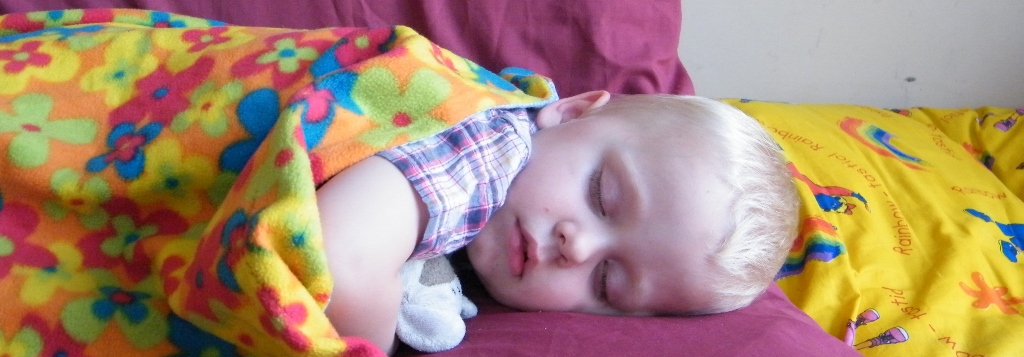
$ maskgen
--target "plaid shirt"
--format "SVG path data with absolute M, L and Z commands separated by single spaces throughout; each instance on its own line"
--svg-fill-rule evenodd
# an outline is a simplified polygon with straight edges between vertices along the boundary
M 473 115 L 450 128 L 435 135 L 383 151 L 376 154 L 390 161 L 402 171 L 426 204 L 430 217 L 422 238 L 410 259 L 425 259 L 452 252 L 468 244 L 485 224 L 490 215 L 503 204 L 512 179 L 525 165 L 531 149 L 530 135 L 537 129 L 527 109 L 493 109 Z

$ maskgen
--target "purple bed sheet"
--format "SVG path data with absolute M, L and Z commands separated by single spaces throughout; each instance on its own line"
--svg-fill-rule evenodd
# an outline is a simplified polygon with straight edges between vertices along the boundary
M 777 286 L 773 286 L 750 307 L 723 314 L 683 317 L 618 317 L 559 312 L 521 312 L 500 305 L 485 295 L 477 280 L 470 277 L 462 280 L 469 297 L 480 307 L 480 314 L 467 321 L 467 334 L 465 340 L 452 350 L 430 355 L 440 357 L 485 356 L 789 356 L 861 356 L 857 352 L 837 339 L 827 334 L 810 318 L 794 306 Z M 403 346 L 397 356 L 418 356 L 417 352 Z

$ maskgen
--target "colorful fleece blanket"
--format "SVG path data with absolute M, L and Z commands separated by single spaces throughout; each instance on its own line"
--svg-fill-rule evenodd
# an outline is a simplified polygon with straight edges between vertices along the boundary
M 229 26 L 218 22 L 160 12 L 131 10 L 65 10 L 0 16 L 0 214 L 0 355 L 30 356 L 193 355 L 366 355 L 380 353 L 365 340 L 337 335 L 322 312 L 333 286 L 326 267 L 315 197 L 316 185 L 353 163 L 382 149 L 431 135 L 480 110 L 499 106 L 543 103 L 556 96 L 546 79 L 516 68 L 498 76 L 435 45 L 408 28 L 294 30 Z

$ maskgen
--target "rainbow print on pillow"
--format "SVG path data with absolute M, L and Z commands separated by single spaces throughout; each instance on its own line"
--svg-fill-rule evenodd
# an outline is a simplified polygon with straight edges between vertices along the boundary
M 1024 224 L 1024 126 L 1013 124 L 1021 109 L 989 107 L 974 109 L 912 108 L 898 111 L 854 105 L 787 104 L 744 100 L 726 100 L 759 121 L 779 144 L 802 202 L 800 210 L 802 226 L 776 281 L 792 302 L 833 335 L 866 356 L 1017 356 L 1023 351 L 1019 339 L 1007 338 L 1024 327 Z

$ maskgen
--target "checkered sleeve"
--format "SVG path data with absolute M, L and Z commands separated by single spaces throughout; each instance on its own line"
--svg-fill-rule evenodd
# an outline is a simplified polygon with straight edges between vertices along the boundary
M 468 244 L 485 224 L 492 213 L 504 203 L 507 191 L 514 176 L 525 166 L 531 147 L 530 135 L 537 130 L 528 109 L 492 109 L 472 116 L 438 134 L 377 153 L 402 171 L 425 203 L 430 217 L 423 235 L 410 259 L 425 259 L 452 252 Z

